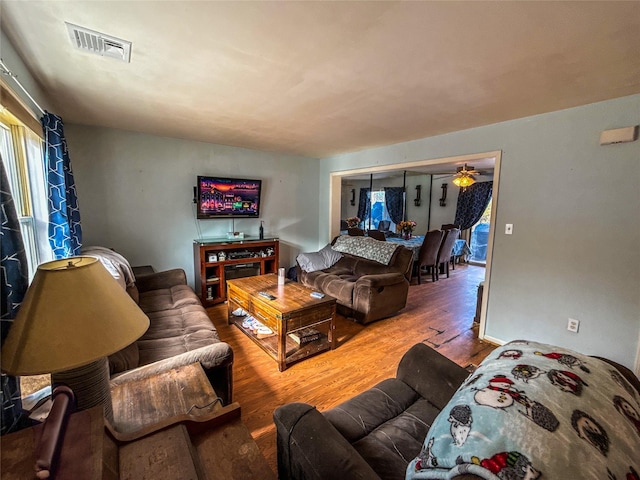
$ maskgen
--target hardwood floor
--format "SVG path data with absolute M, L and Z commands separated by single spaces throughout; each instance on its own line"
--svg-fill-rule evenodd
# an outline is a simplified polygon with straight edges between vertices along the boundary
M 283 372 L 278 372 L 277 363 L 234 326 L 227 325 L 227 305 L 223 304 L 206 309 L 222 340 L 230 344 L 234 351 L 234 400 L 241 404 L 242 418 L 273 471 L 277 473 L 275 428 L 272 418 L 273 411 L 279 406 L 291 402 L 304 402 L 315 406 L 321 411 L 331 408 L 374 385 L 385 378 L 393 377 L 400 358 L 414 343 L 425 343 L 462 366 L 480 363 L 496 346 L 478 339 L 472 326 L 476 305 L 477 284 L 484 279 L 484 268 L 461 263 L 451 274 L 450 278 L 442 277 L 437 283 L 431 283 L 430 277 L 420 285 L 414 281 L 410 288 L 407 306 L 396 316 L 363 326 L 340 315 L 336 320 L 337 348 L 293 365 Z

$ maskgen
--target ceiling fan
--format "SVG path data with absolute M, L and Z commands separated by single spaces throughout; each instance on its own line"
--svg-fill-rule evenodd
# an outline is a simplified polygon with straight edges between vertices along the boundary
M 453 183 L 457 186 L 464 188 L 469 186 L 473 184 L 476 180 L 475 175 L 479 175 L 483 173 L 482 172 L 475 170 L 473 166 L 470 166 L 465 163 L 464 166 L 457 167 L 456 172 L 454 175 Z

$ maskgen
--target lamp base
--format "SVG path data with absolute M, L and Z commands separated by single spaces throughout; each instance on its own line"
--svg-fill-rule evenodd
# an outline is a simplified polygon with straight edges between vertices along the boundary
M 113 423 L 113 412 L 110 389 L 108 359 L 104 357 L 86 365 L 56 373 L 52 373 L 52 385 L 64 384 L 71 388 L 75 395 L 77 403 L 77 410 L 85 410 L 99 405 L 103 406 L 105 418 Z

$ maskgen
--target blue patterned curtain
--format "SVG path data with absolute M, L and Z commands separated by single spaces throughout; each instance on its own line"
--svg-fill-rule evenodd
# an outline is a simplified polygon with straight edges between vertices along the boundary
M 369 213 L 371 208 L 370 193 L 370 188 L 361 188 L 360 190 L 357 216 L 363 221 Z
M 487 182 L 478 182 L 461 190 L 458 197 L 456 214 L 454 223 L 459 226 L 462 231 L 470 228 L 479 221 L 491 198 L 493 181 Z
M 47 172 L 49 208 L 49 240 L 52 247 L 55 259 L 65 258 L 79 254 L 82 243 L 82 232 L 74 179 L 69 155 L 63 129 L 63 123 L 60 117 L 47 112 L 41 119 L 45 140 L 45 164 Z
M 391 220 L 396 224 L 403 220 L 404 208 L 404 187 L 384 187 L 385 197 L 385 203 Z
M 0 197 L 1 205 L 1 270 L 1 342 L 4 343 L 12 322 L 16 315 L 28 286 L 28 266 L 21 233 L 19 221 L 11 193 L 8 180 L 2 160 L 0 158 L 1 172 Z M 1 435 L 18 429 L 21 419 L 21 398 L 18 378 L 2 374 L 1 379 L 1 399 L 2 403 L 1 426 Z

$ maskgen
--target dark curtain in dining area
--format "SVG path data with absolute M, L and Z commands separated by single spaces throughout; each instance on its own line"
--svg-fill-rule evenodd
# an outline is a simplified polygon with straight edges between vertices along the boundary
M 357 215 L 363 222 L 369 213 L 371 208 L 370 193 L 370 188 L 360 188 L 359 201 Z
M 403 220 L 404 208 L 404 187 L 384 187 L 385 197 L 385 203 L 390 217 L 394 224 L 396 224 Z
M 458 197 L 456 214 L 454 223 L 460 226 L 461 230 L 469 229 L 479 221 L 491 198 L 493 181 L 487 182 L 478 182 L 468 187 L 461 189 Z

